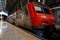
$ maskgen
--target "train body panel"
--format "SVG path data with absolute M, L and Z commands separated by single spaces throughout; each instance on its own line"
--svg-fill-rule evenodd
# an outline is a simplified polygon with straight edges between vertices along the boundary
M 32 25 L 30 19 L 30 17 L 25 15 L 24 16 L 24 20 L 23 18 L 24 24 L 24 25 L 26 28 L 33 29 L 31 27 Z
M 29 13 L 26 17 L 25 12 L 20 12 L 22 13 L 17 14 L 16 19 L 17 25 L 27 28 L 31 29 L 32 24 L 31 23 L 29 15 Z M 18 16 L 20 17 L 17 17 Z
M 55 18 L 53 14 L 49 9 L 48 7 L 46 8 L 43 6 L 39 5 L 40 4 L 31 3 L 29 5 L 28 3 L 28 8 L 30 9 L 28 9 L 30 14 L 30 18 L 33 25 L 34 26 L 38 27 L 39 26 L 46 26 L 44 25 L 49 26 L 50 24 L 50 26 L 54 24 L 55 22 Z M 41 9 L 40 6 L 42 7 Z M 40 9 L 38 10 L 39 7 Z M 42 10 L 43 7 L 44 9 Z M 44 10 L 44 12 L 42 11 Z M 45 22 L 43 22 L 44 20 Z M 34 6 L 34 4 L 35 4 L 35 5 Z M 36 6 L 36 7 L 35 8 L 35 6 Z M 36 9 L 36 8 L 37 8 L 38 9 Z M 45 20 L 46 20 L 47 21 L 45 21 Z M 52 24 L 51 25 L 51 23 L 52 23 Z

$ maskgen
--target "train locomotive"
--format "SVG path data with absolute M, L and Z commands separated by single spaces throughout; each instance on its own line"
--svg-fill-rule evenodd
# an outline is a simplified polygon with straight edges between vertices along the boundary
M 29 3 L 25 5 L 22 9 L 23 10 L 18 9 L 19 11 L 17 13 L 17 10 L 15 14 L 17 15 L 15 15 L 16 17 L 14 20 L 15 25 L 17 25 L 18 27 L 18 25 L 31 30 L 35 32 L 34 33 L 40 36 L 46 35 L 50 35 L 48 36 L 52 35 L 52 34 L 55 30 L 55 21 L 56 23 L 55 17 L 51 9 L 49 9 L 51 8 L 47 6 L 37 2 L 29 2 Z M 12 18 L 11 20 L 13 20 Z

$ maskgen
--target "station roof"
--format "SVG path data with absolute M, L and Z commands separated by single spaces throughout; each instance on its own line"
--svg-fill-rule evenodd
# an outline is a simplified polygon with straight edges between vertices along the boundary
M 17 1 L 22 1 L 22 0 L 7 0 L 7 3 L 6 3 L 6 9 L 7 11 L 10 11 L 12 7 L 14 6 L 14 5 Z M 46 0 L 46 4 L 49 5 L 50 7 L 54 7 L 57 6 L 57 3 L 60 5 L 59 3 L 60 3 L 60 0 Z M 24 0 L 23 0 L 24 1 Z M 27 0 L 26 0 L 27 1 Z
M 17 0 L 7 0 L 6 9 L 8 12 L 10 10 Z

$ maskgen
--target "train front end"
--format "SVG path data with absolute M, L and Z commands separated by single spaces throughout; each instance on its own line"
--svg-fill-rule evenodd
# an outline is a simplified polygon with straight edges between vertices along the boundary
M 54 30 L 55 32 L 55 17 L 53 13 L 50 9 L 50 8 L 46 6 L 39 3 L 32 2 L 28 4 L 28 10 L 30 15 L 30 19 L 32 24 L 32 27 L 34 31 L 36 34 L 41 36 L 44 35 L 51 35 Z

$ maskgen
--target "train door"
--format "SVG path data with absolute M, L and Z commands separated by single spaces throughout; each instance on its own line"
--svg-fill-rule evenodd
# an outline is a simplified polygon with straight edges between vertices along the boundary
M 23 17 L 24 25 L 25 27 L 29 29 L 31 29 L 31 23 L 29 14 L 28 10 L 27 5 L 23 8 L 24 14 L 24 19 Z
M 23 26 L 24 22 L 23 24 L 23 18 L 22 20 L 23 14 L 20 9 L 18 9 L 18 13 L 16 15 L 16 19 L 17 25 L 22 26 Z

